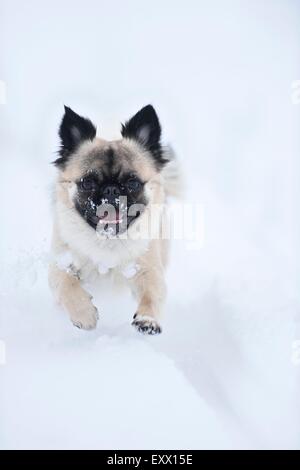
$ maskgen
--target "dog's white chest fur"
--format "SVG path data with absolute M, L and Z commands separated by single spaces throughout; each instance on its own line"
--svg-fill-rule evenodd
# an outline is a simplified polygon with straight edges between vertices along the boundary
M 147 251 L 149 242 L 148 240 L 135 240 L 128 238 L 101 238 L 94 229 L 88 226 L 84 220 L 74 211 L 71 210 L 62 203 L 57 202 L 57 218 L 59 234 L 64 244 L 58 257 L 58 263 L 65 263 L 74 265 L 77 269 L 81 271 L 81 276 L 88 277 L 92 274 L 106 274 L 112 270 L 117 270 L 123 274 L 125 278 L 129 279 L 134 276 L 137 271 L 136 260 Z

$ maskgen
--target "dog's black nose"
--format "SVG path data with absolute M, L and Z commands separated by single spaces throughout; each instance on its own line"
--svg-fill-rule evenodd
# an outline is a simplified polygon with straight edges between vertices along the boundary
M 116 198 L 120 196 L 120 190 L 118 186 L 116 185 L 109 185 L 105 187 L 103 191 L 103 195 L 104 197 L 109 199 Z

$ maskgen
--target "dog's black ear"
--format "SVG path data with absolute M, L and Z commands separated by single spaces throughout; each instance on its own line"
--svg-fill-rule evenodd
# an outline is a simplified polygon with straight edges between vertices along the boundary
M 67 160 L 71 153 L 75 151 L 79 144 L 86 140 L 93 140 L 96 135 L 96 128 L 90 120 L 82 117 L 77 114 L 69 107 L 65 106 L 65 113 L 62 120 L 59 130 L 59 135 L 61 142 L 61 146 L 59 150 L 60 157 L 53 163 L 57 166 L 63 168 Z
M 161 139 L 161 126 L 157 115 L 152 105 L 148 105 L 143 108 L 123 125 L 122 123 L 121 133 L 124 138 L 131 138 L 136 140 L 148 150 L 150 151 L 155 161 L 157 168 L 161 168 L 166 162 L 163 155 L 160 139 Z

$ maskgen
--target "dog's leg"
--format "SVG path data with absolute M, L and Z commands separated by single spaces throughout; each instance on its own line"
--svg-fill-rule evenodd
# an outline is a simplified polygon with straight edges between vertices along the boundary
M 140 268 L 133 280 L 133 290 L 138 301 L 138 307 L 133 320 L 132 325 L 141 333 L 154 335 L 162 332 L 161 327 L 159 323 L 166 294 L 166 287 L 164 277 L 164 268 L 161 257 L 160 247 L 157 242 L 154 246 L 151 247 L 144 257 L 141 258 L 138 263 Z
M 67 245 L 62 241 L 58 231 L 56 221 L 54 223 L 52 241 L 52 260 L 49 266 L 48 277 L 50 287 L 57 301 L 68 313 L 72 322 L 76 327 L 88 330 L 95 328 L 98 320 L 98 313 L 96 308 L 91 301 L 92 298 L 86 290 L 81 286 L 78 270 L 74 265 L 72 255 L 69 251 Z
M 91 301 L 92 298 L 88 292 L 81 286 L 79 278 L 73 273 L 71 271 L 67 272 L 60 269 L 55 264 L 51 264 L 49 268 L 49 284 L 58 302 L 68 313 L 72 322 L 76 327 L 88 330 L 95 328 L 98 320 L 98 313 L 96 308 Z

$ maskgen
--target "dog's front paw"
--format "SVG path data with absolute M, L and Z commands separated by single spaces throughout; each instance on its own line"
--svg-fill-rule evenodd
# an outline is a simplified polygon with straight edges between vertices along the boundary
M 135 314 L 134 317 L 132 324 L 140 333 L 152 335 L 156 335 L 161 333 L 162 331 L 161 327 L 155 319 L 149 316 Z
M 80 329 L 89 330 L 96 328 L 97 322 L 99 318 L 99 316 L 97 308 L 92 305 L 91 307 L 83 311 L 79 312 L 72 316 L 71 320 L 74 326 L 75 326 Z

